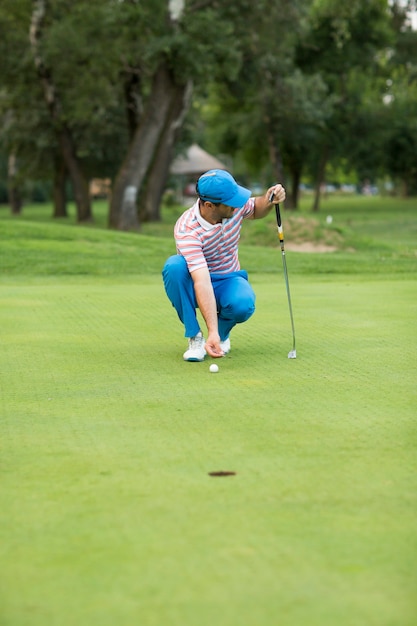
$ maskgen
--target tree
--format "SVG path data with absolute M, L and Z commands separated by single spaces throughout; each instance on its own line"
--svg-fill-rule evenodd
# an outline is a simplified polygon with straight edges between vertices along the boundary
M 417 32 L 413 30 L 408 18 L 409 11 L 417 8 L 416 2 L 411 0 L 407 2 L 393 2 L 391 8 L 392 24 L 395 35 L 395 42 L 386 60 L 387 77 L 384 104 L 385 139 L 384 148 L 385 164 L 388 172 L 399 186 L 402 195 L 406 196 L 417 191 Z
M 245 14 L 235 22 L 236 35 L 242 46 L 242 62 L 236 78 L 211 86 L 208 102 L 202 109 L 206 124 L 210 127 L 211 149 L 220 152 L 239 154 L 249 172 L 258 180 L 261 174 L 270 180 L 271 176 L 283 183 L 288 177 L 286 206 L 295 208 L 298 203 L 298 192 L 301 175 L 307 164 L 309 151 L 320 135 L 324 124 L 331 114 L 334 99 L 320 74 L 304 74 L 295 64 L 295 54 L 306 28 L 306 19 L 309 2 L 291 2 L 279 1 L 272 5 L 261 2 L 251 6 L 250 21 Z
M 250 7 L 251 17 L 239 12 L 235 24 L 236 35 L 241 43 L 242 62 L 236 77 L 214 87 L 210 94 L 211 105 L 208 109 L 207 123 L 216 128 L 221 152 L 239 152 L 252 175 L 258 178 L 262 170 L 266 169 L 268 178 L 272 177 L 284 183 L 286 175 L 289 171 L 287 158 L 289 154 L 285 137 L 299 128 L 301 119 L 316 114 L 311 104 L 315 97 L 305 101 L 300 98 L 301 93 L 305 94 L 302 75 L 294 67 L 294 53 L 296 44 L 304 28 L 304 19 L 307 2 L 289 2 L 282 0 L 272 3 L 261 2 Z M 296 175 L 293 168 L 291 175 Z
M 401 195 L 406 196 L 417 192 L 417 79 L 410 80 L 410 75 L 405 67 L 392 74 L 392 84 L 390 88 L 390 98 L 386 101 L 384 114 L 385 122 L 385 134 L 384 152 L 386 168 L 394 181 L 398 183 Z
M 63 105 L 51 67 L 43 52 L 43 39 L 47 16 L 47 0 L 34 0 L 29 33 L 31 49 L 37 73 L 42 86 L 45 99 L 51 119 L 52 125 L 61 153 L 63 161 L 72 181 L 79 222 L 89 221 L 92 217 L 88 183 L 80 164 L 75 141 L 71 127 L 62 110 Z
M 309 32 L 298 47 L 297 63 L 305 73 L 320 73 L 334 102 L 333 113 L 327 120 L 314 147 L 316 168 L 316 189 L 313 210 L 319 210 L 320 190 L 324 181 L 327 162 L 332 158 L 345 157 L 356 121 L 356 107 L 361 94 L 353 88 L 358 83 L 350 80 L 351 74 L 359 71 L 366 77 L 371 79 L 378 70 L 378 52 L 384 49 L 392 40 L 386 0 L 370 0 L 365 3 L 360 0 L 353 0 L 349 3 L 341 3 L 335 0 L 317 0 L 313 3 L 309 23 Z
M 158 218 L 159 203 L 168 173 L 169 164 L 173 156 L 173 147 L 181 129 L 189 104 L 193 86 L 201 81 L 214 80 L 233 71 L 236 55 L 237 40 L 233 35 L 233 24 L 228 17 L 229 3 L 224 0 L 201 2 L 191 0 L 186 3 L 160 1 L 152 3 L 152 20 L 144 20 L 147 5 L 131 2 L 120 2 L 120 22 L 125 19 L 123 14 L 130 17 L 129 23 L 143 19 L 148 26 L 143 32 L 143 37 L 136 48 L 132 46 L 126 59 L 126 66 L 135 68 L 141 79 L 141 114 L 131 138 L 127 152 L 116 178 L 109 213 L 109 226 L 122 229 L 138 229 L 141 219 Z M 139 199 L 141 211 L 139 216 L 136 206 Z
M 0 39 L 0 72 L 1 78 L 0 101 L 0 142 L 6 156 L 7 163 L 8 197 L 12 213 L 20 213 L 22 205 L 22 193 L 24 170 L 20 158 L 20 136 L 16 130 L 23 106 L 19 108 L 15 106 L 20 97 L 23 102 L 26 94 L 24 90 L 23 83 L 27 77 L 27 57 L 26 53 L 28 46 L 27 33 L 22 26 L 25 22 L 27 3 L 17 2 L 12 8 L 5 2 L 0 7 L 0 31 L 2 35 Z M 22 82 L 16 80 L 16 77 L 23 77 Z M 31 115 L 26 112 L 26 116 Z
M 64 190 L 67 177 L 71 175 L 79 222 L 92 219 L 88 187 L 88 178 L 113 176 L 121 160 L 128 134 L 122 109 L 123 101 L 120 86 L 120 49 L 107 45 L 113 38 L 112 2 L 78 0 L 69 6 L 66 0 L 52 0 L 45 2 L 22 0 L 4 0 L 0 8 L 0 26 L 5 36 L 0 39 L 0 65 L 4 97 L 0 101 L 0 115 L 6 115 L 11 121 L 2 137 L 3 146 L 16 154 L 20 177 L 46 177 L 54 180 L 55 215 L 66 215 Z
M 149 183 L 148 194 L 154 192 L 158 180 L 165 180 L 175 126 L 182 113 L 187 101 L 186 96 L 189 85 L 176 84 L 169 67 L 166 61 L 162 61 L 154 75 L 150 94 L 145 111 L 130 144 L 127 154 L 116 178 L 110 206 L 109 225 L 124 231 L 139 228 L 139 218 L 137 208 L 138 195 L 141 193 L 145 178 L 154 163 L 164 170 L 158 174 L 158 169 L 153 170 L 157 176 L 156 180 L 151 176 Z M 162 160 L 166 153 L 167 158 L 167 165 Z M 157 150 L 160 145 L 161 149 L 159 156 Z M 153 182 L 153 189 L 149 186 Z M 155 200 L 159 203 L 159 198 Z

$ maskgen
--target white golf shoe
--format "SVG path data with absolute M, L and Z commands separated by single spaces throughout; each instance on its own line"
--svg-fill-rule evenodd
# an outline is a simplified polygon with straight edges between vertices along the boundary
M 229 353 L 231 349 L 231 345 L 230 338 L 225 339 L 225 340 L 220 342 L 220 346 L 224 354 L 225 355 Z
M 197 335 L 188 339 L 189 347 L 183 355 L 183 359 L 186 361 L 196 362 L 203 361 L 206 355 L 206 351 L 204 347 L 205 340 L 200 330 Z

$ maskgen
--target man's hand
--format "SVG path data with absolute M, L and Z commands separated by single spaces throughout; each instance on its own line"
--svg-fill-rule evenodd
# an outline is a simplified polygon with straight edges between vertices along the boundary
M 267 196 L 268 203 L 276 204 L 281 203 L 285 200 L 286 195 L 284 187 L 280 184 L 276 184 L 268 189 L 266 193 L 266 198 Z
M 208 337 L 205 346 L 205 348 L 209 356 L 216 358 L 224 356 L 224 352 L 222 350 L 220 346 L 220 337 L 217 333 L 211 332 Z
M 263 196 L 259 196 L 255 198 L 255 204 L 254 219 L 264 218 L 270 211 L 275 204 L 281 203 L 285 200 L 286 194 L 284 187 L 280 184 L 276 184 L 271 186 Z

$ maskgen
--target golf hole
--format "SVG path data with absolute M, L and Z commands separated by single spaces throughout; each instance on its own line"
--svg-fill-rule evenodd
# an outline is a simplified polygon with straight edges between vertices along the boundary
M 221 477 L 232 476 L 236 475 L 236 472 L 232 471 L 211 471 L 213 472 L 209 472 L 209 475 L 213 477 Z

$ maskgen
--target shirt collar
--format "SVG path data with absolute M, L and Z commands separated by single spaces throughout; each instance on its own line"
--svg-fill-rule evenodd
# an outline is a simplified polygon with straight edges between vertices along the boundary
M 194 213 L 195 216 L 200 225 L 206 230 L 211 230 L 223 224 L 228 221 L 226 217 L 223 219 L 221 224 L 220 223 L 216 224 L 212 224 L 203 218 L 200 212 L 199 205 L 199 200 L 197 200 L 193 207 Z

